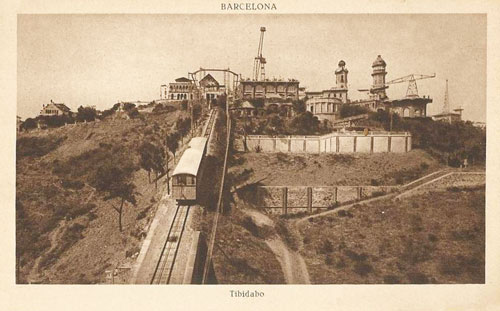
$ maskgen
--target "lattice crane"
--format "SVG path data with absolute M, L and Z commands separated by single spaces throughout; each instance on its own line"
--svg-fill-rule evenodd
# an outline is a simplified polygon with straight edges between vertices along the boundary
M 434 78 L 436 76 L 435 74 L 431 75 L 411 74 L 406 76 L 389 81 L 385 83 L 386 85 L 391 84 L 401 83 L 404 82 L 408 82 L 408 87 L 406 95 L 407 98 L 415 98 L 419 97 L 418 92 L 418 90 L 416 80 L 426 79 L 430 78 Z
M 261 27 L 260 29 L 261 35 L 260 33 L 260 38 L 258 50 L 257 57 L 255 57 L 253 73 L 253 76 L 254 80 L 264 80 L 265 78 L 265 68 L 266 60 L 262 55 L 264 36 L 266 29 L 265 27 Z

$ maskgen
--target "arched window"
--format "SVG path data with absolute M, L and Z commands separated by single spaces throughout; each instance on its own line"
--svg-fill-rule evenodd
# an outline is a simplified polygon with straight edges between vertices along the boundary
M 410 116 L 410 112 L 409 108 L 404 108 L 403 113 L 403 117 L 408 117 Z

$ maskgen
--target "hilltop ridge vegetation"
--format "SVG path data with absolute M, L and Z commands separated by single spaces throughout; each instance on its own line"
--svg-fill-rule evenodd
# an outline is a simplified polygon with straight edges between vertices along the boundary
M 25 131 L 19 134 L 17 139 L 16 182 L 16 279 L 18 283 L 34 282 L 49 283 L 101 283 L 105 281 L 105 271 L 131 262 L 138 253 L 140 244 L 146 233 L 146 229 L 153 216 L 161 194 L 159 188 L 165 184 L 164 172 L 167 168 L 164 155 L 172 152 L 166 147 L 165 136 L 170 135 L 181 141 L 190 131 L 189 113 L 181 109 L 157 109 L 156 113 L 142 114 L 138 117 L 126 119 L 113 117 L 114 112 L 98 122 L 88 122 L 36 131 Z M 156 177 L 153 182 L 148 176 L 148 171 L 141 163 L 140 147 L 145 141 L 152 145 Z

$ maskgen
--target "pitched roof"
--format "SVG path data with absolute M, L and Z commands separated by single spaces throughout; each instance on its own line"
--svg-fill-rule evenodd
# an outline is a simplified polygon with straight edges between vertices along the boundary
M 68 112 L 69 112 L 72 110 L 63 103 L 53 103 L 56 107 L 63 111 Z
M 211 83 L 212 83 L 217 86 L 219 86 L 219 84 L 217 80 L 210 74 L 208 74 L 200 80 L 200 84 L 202 84 L 202 81 L 204 85 Z
M 183 77 L 181 77 L 174 80 L 177 82 L 191 82 L 191 80 L 187 78 Z

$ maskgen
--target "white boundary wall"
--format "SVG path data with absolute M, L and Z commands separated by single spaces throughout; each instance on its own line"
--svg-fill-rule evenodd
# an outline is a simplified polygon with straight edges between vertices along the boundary
M 288 153 L 374 153 L 388 152 L 401 153 L 411 151 L 412 147 L 411 134 L 407 132 L 394 133 L 386 132 L 375 133 L 371 132 L 367 135 L 362 132 L 339 133 L 332 133 L 321 136 L 278 136 L 250 135 L 246 137 L 247 150 L 244 146 L 245 137 L 237 138 L 234 145 L 237 151 L 257 151 L 269 153 L 279 152 Z

